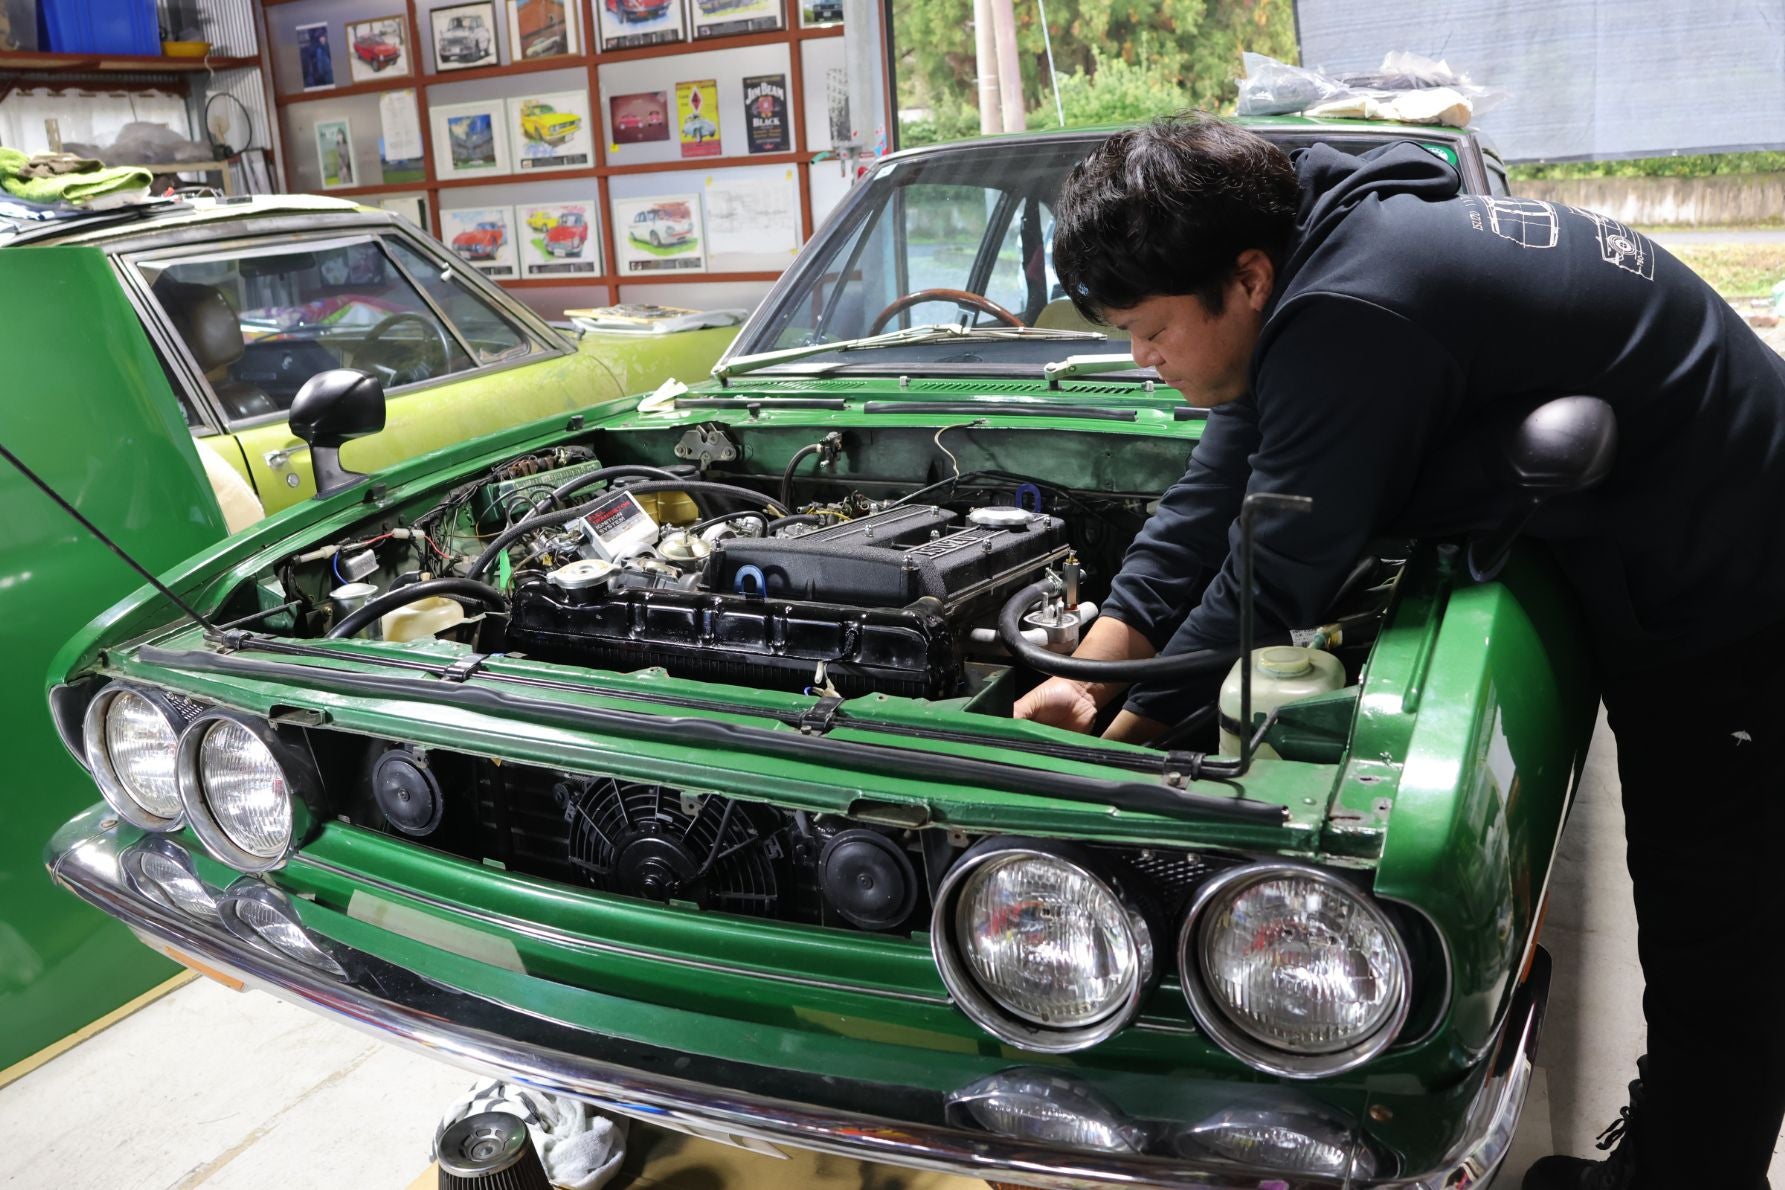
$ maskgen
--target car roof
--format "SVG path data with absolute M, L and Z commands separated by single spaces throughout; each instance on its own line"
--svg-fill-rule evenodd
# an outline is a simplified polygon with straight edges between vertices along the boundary
M 169 230 L 295 216 L 397 216 L 339 198 L 311 195 L 275 195 L 217 199 L 202 198 L 179 201 L 153 200 L 71 215 L 66 221 L 12 221 L 0 217 L 0 248 L 17 238 L 33 245 L 101 245 L 153 235 Z

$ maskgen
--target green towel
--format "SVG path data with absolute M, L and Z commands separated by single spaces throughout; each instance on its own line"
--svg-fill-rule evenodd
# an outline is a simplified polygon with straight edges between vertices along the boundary
M 87 163 L 86 167 L 69 169 L 66 160 L 33 158 L 18 150 L 0 147 L 0 184 L 9 194 L 32 202 L 49 203 L 60 201 L 79 203 L 95 197 L 135 190 L 146 190 L 152 180 L 151 171 L 137 167 L 104 167 L 96 163 Z

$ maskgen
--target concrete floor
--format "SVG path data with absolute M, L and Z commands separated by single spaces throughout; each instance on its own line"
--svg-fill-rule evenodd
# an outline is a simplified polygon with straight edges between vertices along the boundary
M 198 979 L 0 1090 L 0 1130 L 10 1154 L 0 1166 L 0 1187 L 66 1190 L 341 1190 L 432 1190 L 428 1143 L 441 1113 L 471 1081 L 467 1075 L 430 1058 L 399 1050 L 260 994 L 238 994 Z M 1591 1154 L 1593 1139 L 1623 1103 L 1644 1032 L 1613 743 L 1602 725 L 1553 878 L 1555 891 L 1544 940 L 1555 960 L 1554 984 L 1537 1077 L 1512 1157 L 1496 1185 L 1513 1190 L 1529 1162 L 1550 1151 Z M 796 1155 L 785 1162 L 636 1126 L 625 1171 L 616 1190 L 650 1186 L 689 1190 L 849 1187 L 863 1190 L 984 1190 L 980 1183 Z M 1773 1184 L 1785 1187 L 1785 1161 L 1774 1156 Z

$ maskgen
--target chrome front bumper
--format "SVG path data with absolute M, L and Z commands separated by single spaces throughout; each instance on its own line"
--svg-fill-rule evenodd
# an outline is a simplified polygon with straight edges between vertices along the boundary
M 661 1048 L 462 991 L 333 939 L 306 919 L 305 932 L 330 957 L 329 970 L 303 963 L 140 891 L 121 859 L 140 833 L 105 816 L 102 806 L 67 824 L 46 848 L 46 863 L 55 881 L 132 929 L 142 940 L 223 976 L 474 1071 L 586 1100 L 618 1113 L 702 1132 L 741 1136 L 853 1158 L 1045 1187 L 1144 1186 L 1172 1190 L 1325 1190 L 1342 1187 L 1453 1190 L 1482 1186 L 1504 1160 L 1525 1098 L 1548 985 L 1547 960 L 1541 954 L 1508 1014 L 1485 1080 L 1469 1105 L 1461 1140 L 1438 1170 L 1364 1182 L 1248 1170 L 1230 1163 L 1055 1148 L 948 1124 L 943 1097 L 922 1089 L 875 1085 Z

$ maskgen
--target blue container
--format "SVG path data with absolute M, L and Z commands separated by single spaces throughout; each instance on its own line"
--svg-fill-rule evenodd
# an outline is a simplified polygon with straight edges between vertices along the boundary
M 155 0 L 41 0 L 41 36 L 53 52 L 155 56 L 161 55 Z

